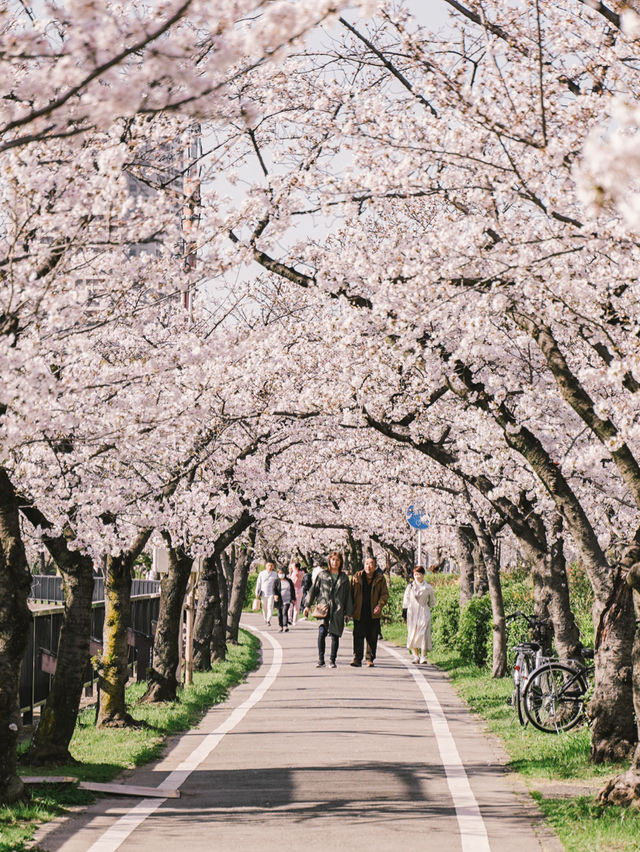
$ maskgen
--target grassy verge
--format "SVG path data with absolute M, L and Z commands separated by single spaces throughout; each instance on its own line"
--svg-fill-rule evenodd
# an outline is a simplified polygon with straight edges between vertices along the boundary
M 501 739 L 510 758 L 509 766 L 523 776 L 543 814 L 555 831 L 568 852 L 628 852 L 640 849 L 640 813 L 616 807 L 603 807 L 596 804 L 594 795 L 571 795 L 571 783 L 594 785 L 626 769 L 626 764 L 593 765 L 589 760 L 590 730 L 584 727 L 555 736 L 545 734 L 528 726 L 522 729 L 517 720 L 514 709 L 506 703 L 512 689 L 511 677 L 494 680 L 486 669 L 462 662 L 455 649 L 435 649 L 429 655 L 429 660 L 447 673 L 456 691 L 474 713 L 479 714 L 486 722 L 488 729 Z M 402 622 L 385 625 L 383 630 L 385 638 L 399 645 L 406 643 L 406 627 Z M 549 790 L 556 781 L 558 788 L 567 787 L 559 796 Z
M 638 813 L 625 808 L 611 806 L 605 807 L 596 804 L 591 796 L 562 799 L 545 798 L 538 793 L 532 793 L 540 809 L 565 846 L 567 852 L 627 852 L 640 849 Z
M 78 777 L 82 780 L 109 781 L 124 769 L 131 769 L 158 758 L 162 753 L 166 736 L 194 727 L 209 707 L 226 700 L 231 687 L 243 681 L 247 673 L 257 666 L 259 642 L 251 633 L 241 630 L 239 646 L 229 646 L 228 660 L 208 673 L 195 673 L 193 686 L 182 691 L 177 702 L 152 705 L 135 704 L 146 688 L 146 684 L 135 684 L 128 687 L 127 696 L 131 714 L 149 725 L 147 729 L 97 730 L 94 725 L 95 710 L 88 708 L 80 714 L 70 750 L 75 759 L 81 761 L 80 765 L 55 767 L 50 774 Z M 49 784 L 35 788 L 29 802 L 0 808 L 0 852 L 21 852 L 31 847 L 29 843 L 38 824 L 51 820 L 72 806 L 85 804 L 93 800 L 92 795 L 73 786 Z M 47 775 L 42 768 L 21 767 L 21 774 Z

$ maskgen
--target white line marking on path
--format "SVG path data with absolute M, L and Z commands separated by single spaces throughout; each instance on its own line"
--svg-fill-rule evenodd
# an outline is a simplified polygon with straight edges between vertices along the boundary
M 239 724 L 245 716 L 263 697 L 278 676 L 283 660 L 283 648 L 270 634 L 253 627 L 247 627 L 253 632 L 267 639 L 274 649 L 274 655 L 270 668 L 261 682 L 244 702 L 240 705 L 212 732 L 207 735 L 202 742 L 161 784 L 161 788 L 178 789 L 195 769 L 203 762 L 222 740 L 224 736 Z M 88 852 L 115 852 L 138 826 L 168 800 L 166 798 L 143 799 L 136 807 L 119 819 L 89 848 Z
M 396 658 L 408 668 L 424 697 L 431 720 L 433 731 L 436 739 L 456 813 L 463 852 L 490 852 L 490 845 L 485 825 L 479 807 L 472 790 L 464 766 L 458 752 L 454 739 L 439 701 L 433 689 L 424 676 L 413 664 L 408 662 L 398 651 L 381 644 L 385 651 Z

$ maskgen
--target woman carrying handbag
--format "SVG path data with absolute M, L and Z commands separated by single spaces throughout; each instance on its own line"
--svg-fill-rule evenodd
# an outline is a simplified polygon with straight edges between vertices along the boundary
M 349 578 L 342 570 L 343 562 L 341 554 L 333 552 L 329 554 L 328 569 L 323 569 L 317 576 L 309 594 L 304 611 L 305 617 L 310 613 L 320 620 L 318 634 L 318 661 L 316 665 L 320 668 L 325 666 L 325 651 L 327 634 L 331 636 L 331 646 L 329 667 L 335 668 L 340 638 L 344 630 L 345 619 L 352 615 L 352 598 Z

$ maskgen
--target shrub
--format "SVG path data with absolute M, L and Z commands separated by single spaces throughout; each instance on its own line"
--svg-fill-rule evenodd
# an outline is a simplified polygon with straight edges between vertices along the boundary
M 586 646 L 593 646 L 594 640 L 594 632 L 592 616 L 591 612 L 594 598 L 593 591 L 584 568 L 578 563 L 573 562 L 567 567 L 571 605 L 580 633 L 582 641 Z
M 253 572 L 249 573 L 245 595 L 244 604 L 244 609 L 251 609 L 252 601 L 255 596 L 255 592 L 257 581 L 258 574 Z
M 488 651 L 488 644 L 491 634 L 491 628 L 492 616 L 489 595 L 485 594 L 481 597 L 473 598 L 461 609 L 457 639 L 457 644 L 461 659 L 466 662 L 482 667 L 486 665 L 489 656 Z
M 399 623 L 402 619 L 402 603 L 404 594 L 407 584 L 404 578 L 399 576 L 393 576 L 387 580 L 389 588 L 389 599 L 382 612 L 382 623 Z
M 436 589 L 436 604 L 432 613 L 432 634 L 434 646 L 440 648 L 450 647 L 456 644 L 460 618 L 459 593 L 459 585 L 442 585 Z

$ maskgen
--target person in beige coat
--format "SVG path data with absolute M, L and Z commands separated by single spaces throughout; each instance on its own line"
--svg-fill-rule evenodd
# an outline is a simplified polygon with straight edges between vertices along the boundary
M 435 594 L 432 586 L 425 582 L 425 569 L 420 566 L 416 566 L 413 573 L 413 580 L 406 588 L 403 600 L 403 617 L 406 613 L 408 638 L 407 636 L 407 646 L 412 653 L 414 663 L 427 663 L 426 652 L 432 649 L 431 634 L 431 609 L 435 604 Z

